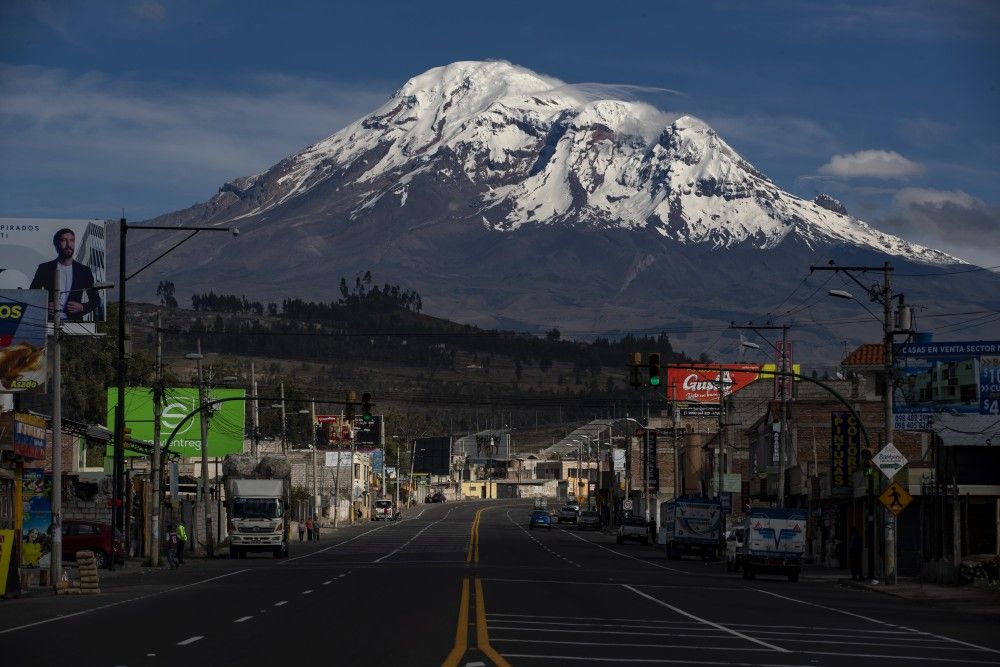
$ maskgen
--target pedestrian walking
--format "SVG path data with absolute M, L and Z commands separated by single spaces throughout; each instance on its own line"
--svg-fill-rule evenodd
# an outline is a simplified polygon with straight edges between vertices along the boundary
M 320 537 L 320 517 L 316 516 L 314 519 L 313 530 L 313 534 L 314 540 L 318 541 Z
M 178 523 L 176 532 L 178 537 L 177 558 L 177 563 L 180 565 L 184 564 L 184 550 L 188 537 L 186 529 L 182 521 Z
M 306 522 L 301 519 L 298 523 L 298 539 L 301 543 L 304 539 Z
M 849 562 L 852 580 L 859 581 L 863 581 L 862 568 L 862 560 L 863 544 L 861 535 L 858 529 L 853 530 L 849 545 Z
M 179 539 L 177 532 L 174 529 L 172 524 L 167 525 L 166 553 L 167 561 L 170 569 L 177 569 L 179 565 L 177 559 L 177 554 Z
M 311 516 L 307 518 L 306 523 L 307 538 L 310 542 L 313 540 L 313 534 L 314 524 L 313 519 Z

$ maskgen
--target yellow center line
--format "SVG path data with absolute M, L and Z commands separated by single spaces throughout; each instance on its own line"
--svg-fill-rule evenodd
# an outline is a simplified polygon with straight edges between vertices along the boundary
M 498 667 L 510 667 L 510 663 L 503 658 L 490 644 L 486 617 L 485 604 L 481 579 L 477 577 L 475 580 L 476 602 L 476 623 L 477 647 Z
M 467 553 L 467 562 L 479 562 L 479 534 L 478 532 L 480 520 L 480 514 L 488 508 L 482 508 L 476 512 L 470 531 L 470 538 Z
M 443 663 L 443 667 L 457 667 L 461 659 L 465 654 L 467 650 L 469 599 L 469 578 L 465 577 L 463 581 L 461 595 L 459 611 L 454 644 L 453 648 Z

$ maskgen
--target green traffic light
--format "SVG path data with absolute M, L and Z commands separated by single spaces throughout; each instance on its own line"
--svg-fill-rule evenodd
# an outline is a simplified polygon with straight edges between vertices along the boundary
M 655 386 L 661 385 L 660 384 L 660 377 L 658 376 L 652 376 L 649 381 L 650 385 Z
M 362 418 L 363 418 L 363 421 L 368 422 L 372 422 L 374 417 L 370 414 L 364 414 Z

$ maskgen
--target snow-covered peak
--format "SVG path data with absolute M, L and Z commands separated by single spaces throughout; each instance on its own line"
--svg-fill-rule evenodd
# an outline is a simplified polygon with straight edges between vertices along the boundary
M 266 175 L 243 182 L 230 191 L 255 205 L 247 207 L 244 217 L 271 210 L 324 184 L 352 194 L 352 217 L 392 202 L 405 209 L 420 195 L 422 179 L 451 180 L 450 189 L 475 203 L 464 215 L 495 230 L 512 232 L 525 225 L 579 225 L 652 231 L 680 243 L 706 243 L 718 248 L 748 243 L 761 249 L 773 249 L 791 235 L 809 245 L 852 244 L 925 262 L 955 263 L 955 258 L 878 231 L 848 215 L 786 193 L 734 151 L 712 128 L 696 117 L 670 115 L 644 103 L 596 96 L 563 82 L 504 61 L 465 61 L 434 68 L 409 80 L 379 109 L 277 165 Z

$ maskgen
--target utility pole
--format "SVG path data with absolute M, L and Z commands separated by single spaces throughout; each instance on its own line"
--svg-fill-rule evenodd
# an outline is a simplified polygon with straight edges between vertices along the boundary
M 204 516 L 203 520 L 206 537 L 206 550 L 208 558 L 214 558 L 214 541 L 212 531 L 212 523 L 209 487 L 208 448 L 208 415 L 206 395 L 203 374 L 203 357 L 201 349 L 200 337 L 197 341 L 197 366 L 199 390 L 201 445 L 201 497 Z
M 838 266 L 832 262 L 827 266 L 810 266 L 810 272 L 818 270 L 842 272 L 866 292 L 871 300 L 883 306 L 882 318 L 877 317 L 870 309 L 848 292 L 832 289 L 829 294 L 835 297 L 855 300 L 882 324 L 883 334 L 885 386 L 883 394 L 883 419 L 884 433 L 883 446 L 892 444 L 894 429 L 893 402 L 894 380 L 893 349 L 896 330 L 893 320 L 892 303 L 891 274 L 894 267 L 887 261 L 880 267 L 856 266 Z M 886 584 L 893 585 L 897 583 L 896 560 L 896 527 L 895 516 L 883 509 L 883 528 L 884 550 L 883 559 L 884 579 Z M 882 271 L 883 276 L 882 285 L 865 286 L 852 272 L 864 273 L 869 271 L 874 272 Z M 908 327 L 902 327 L 904 333 L 909 333 Z M 900 296 L 901 312 L 902 316 L 902 296 Z
M 251 454 L 256 460 L 259 450 L 259 408 L 257 396 L 258 395 L 255 371 L 255 366 L 253 361 L 251 361 L 251 392 L 254 397 L 252 403 L 252 424 L 251 447 Z
M 356 449 L 356 440 L 354 430 L 352 425 L 350 433 L 351 447 L 351 452 L 349 473 L 350 481 L 350 522 L 352 526 L 356 521 L 356 513 L 353 506 L 355 493 L 355 481 L 354 476 Z
M 340 434 L 337 435 L 336 467 L 334 475 L 334 529 L 339 528 L 339 511 L 340 489 L 340 472 L 342 462 L 340 440 Z
M 62 309 L 61 310 L 62 296 L 60 278 L 59 263 L 56 261 L 54 270 L 53 317 L 52 351 L 53 363 L 52 456 L 53 481 L 51 502 L 52 510 L 52 548 L 50 556 L 50 583 L 53 588 L 57 586 L 62 574 L 62 446 L 61 435 L 62 428 L 61 381 L 61 358 L 60 341 Z M 113 552 L 109 562 L 114 562 Z
M 317 451 L 316 422 L 315 401 L 311 401 L 311 408 L 312 462 L 313 483 L 312 490 L 314 509 L 314 516 L 318 517 L 321 511 L 321 501 L 319 496 L 318 485 Z
M 788 445 L 788 428 L 787 421 L 789 394 L 788 389 L 791 385 L 791 379 L 784 374 L 790 370 L 788 366 L 789 356 L 788 325 L 755 325 L 751 323 L 744 326 L 730 325 L 729 329 L 748 330 L 752 331 L 762 338 L 780 357 L 780 366 L 781 376 L 774 376 L 777 389 L 777 397 L 780 402 L 780 427 L 778 443 L 778 456 L 779 477 L 777 499 L 777 507 L 785 507 L 786 465 L 786 460 Z M 779 349 L 760 333 L 761 330 L 782 330 L 782 340 Z
M 158 309 L 156 316 L 156 357 L 155 370 L 156 376 L 153 387 L 153 402 L 154 412 L 153 435 L 153 449 L 151 465 L 152 496 L 151 501 L 150 546 L 150 563 L 152 567 L 159 567 L 160 521 L 162 472 L 161 433 L 162 402 L 164 390 L 162 359 L 162 340 L 161 313 Z
M 283 380 L 280 384 L 281 412 L 281 445 L 283 454 L 287 454 L 287 436 L 286 413 L 286 408 Z
M 651 517 L 650 506 L 650 472 L 651 468 L 649 438 L 650 425 L 649 406 L 648 401 L 645 406 L 645 426 L 644 431 L 645 451 L 644 462 L 645 462 L 643 495 L 645 511 L 645 519 L 648 525 Z
M 575 494 L 577 502 L 579 502 L 580 496 L 580 487 L 582 476 L 582 442 L 578 442 L 578 463 L 576 479 L 576 494 Z
M 681 483 L 679 447 L 678 431 L 680 420 L 679 409 L 676 398 L 676 382 L 671 384 L 673 404 L 673 439 L 674 485 L 674 498 L 677 499 L 683 495 L 683 489 L 680 488 Z

